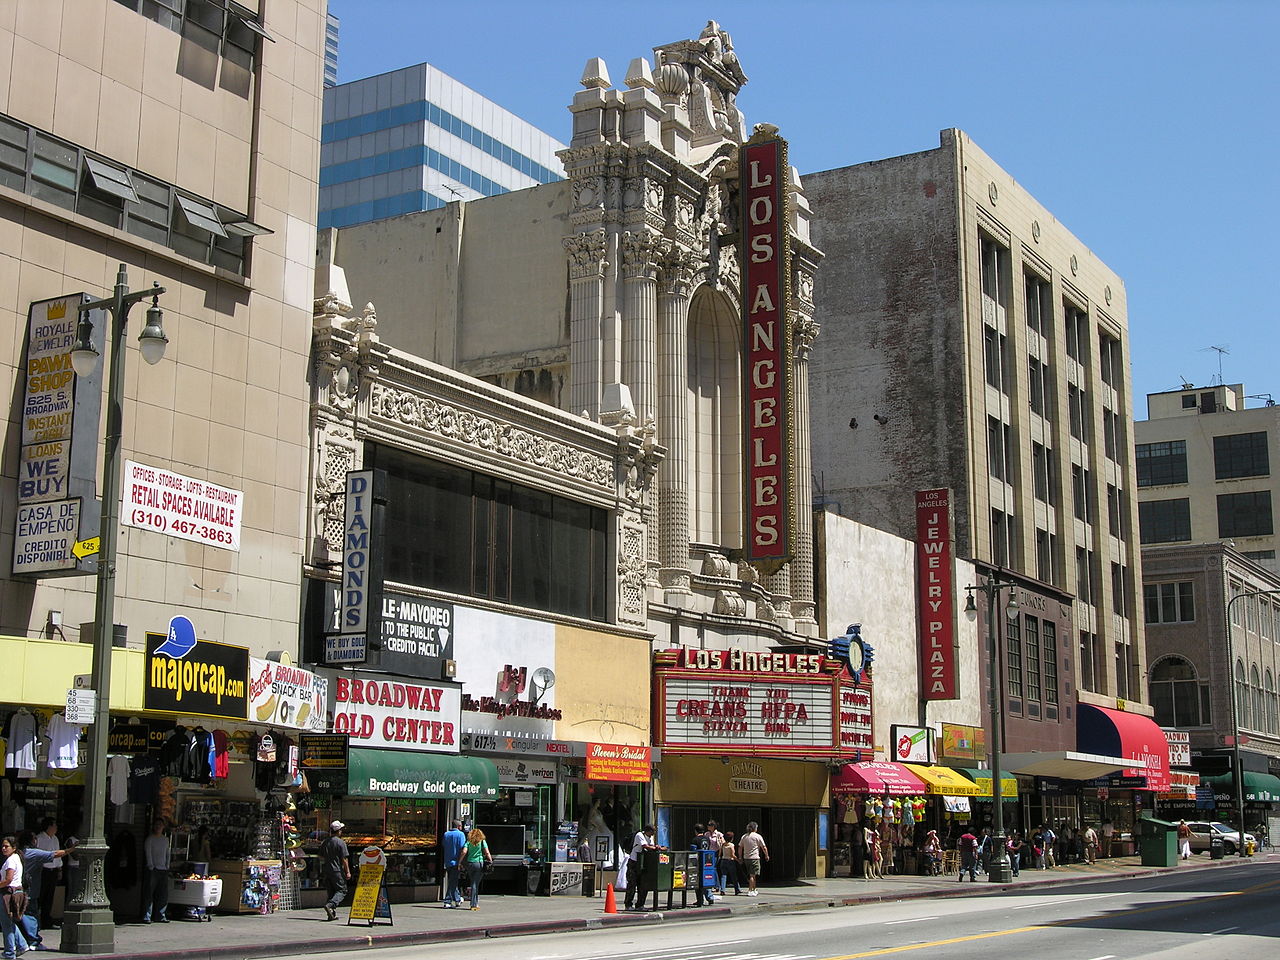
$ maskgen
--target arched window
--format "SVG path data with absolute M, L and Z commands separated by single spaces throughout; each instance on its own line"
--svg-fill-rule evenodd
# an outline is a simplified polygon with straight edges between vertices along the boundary
M 1269 733 L 1274 734 L 1280 733 L 1280 705 L 1278 701 L 1274 678 L 1271 669 L 1267 669 L 1265 675 L 1265 694 L 1267 714 L 1267 728 Z
M 1266 730 L 1266 713 L 1263 696 L 1260 673 L 1258 668 L 1255 664 L 1250 666 L 1250 684 L 1252 696 L 1253 719 L 1255 729 Z
M 1250 702 L 1244 666 L 1242 660 L 1237 660 L 1235 667 L 1235 678 L 1237 713 L 1237 724 L 1242 727 L 1252 727 L 1249 710 Z
M 1182 657 L 1170 656 L 1157 662 L 1151 669 L 1149 682 L 1151 702 L 1155 710 L 1156 722 L 1162 726 L 1185 727 L 1206 725 L 1210 722 L 1208 687 L 1200 684 L 1194 665 Z
M 736 311 L 724 294 L 704 285 L 695 292 L 690 305 L 688 339 L 688 442 L 690 539 L 696 543 L 739 549 L 744 545 L 741 519 L 742 421 L 739 360 L 742 342 Z

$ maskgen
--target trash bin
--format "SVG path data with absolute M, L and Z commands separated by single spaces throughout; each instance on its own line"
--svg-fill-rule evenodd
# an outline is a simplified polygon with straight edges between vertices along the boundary
M 1150 818 L 1141 818 L 1139 824 L 1139 839 L 1141 862 L 1142 866 L 1174 866 L 1177 862 L 1177 825 L 1171 822 Z
M 1221 836 L 1215 832 L 1210 835 L 1209 847 L 1210 857 L 1213 860 L 1220 860 L 1224 858 L 1225 852 L 1225 845 Z

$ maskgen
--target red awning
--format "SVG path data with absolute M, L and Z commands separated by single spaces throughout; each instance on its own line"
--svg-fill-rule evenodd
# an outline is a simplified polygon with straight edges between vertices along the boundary
M 1139 761 L 1137 766 L 1123 770 L 1122 776 L 1146 778 L 1146 789 L 1157 791 L 1167 790 L 1171 787 L 1168 744 L 1164 733 L 1152 719 L 1138 714 L 1080 703 L 1077 707 L 1078 748 L 1083 751 Z
M 902 764 L 894 762 L 881 762 L 866 761 L 857 763 L 845 764 L 832 779 L 831 789 L 834 794 L 847 794 L 852 793 L 895 796 L 922 795 L 928 792 L 925 784 Z

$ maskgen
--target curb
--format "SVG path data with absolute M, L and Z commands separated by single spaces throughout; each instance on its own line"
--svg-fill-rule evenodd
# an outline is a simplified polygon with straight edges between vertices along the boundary
M 730 906 L 712 906 L 694 910 L 640 912 L 608 914 L 558 920 L 528 921 L 484 927 L 461 927 L 427 931 L 358 934 L 302 941 L 274 942 L 193 949 L 164 950 L 104 955 L 99 960 L 246 960 L 304 953 L 316 954 L 352 951 L 364 948 L 386 948 L 533 935 L 583 931 L 674 922 L 693 922 L 759 913 L 776 913 L 929 899 L 979 896 L 994 892 L 1061 886 L 1084 882 L 1101 882 L 1138 879 L 1258 862 L 1257 858 L 1199 862 L 1173 868 L 1148 868 L 1115 873 L 1037 878 L 1010 884 L 958 884 L 958 889 L 934 888 L 896 893 L 873 893 L 844 897 L 816 897 L 810 900 Z

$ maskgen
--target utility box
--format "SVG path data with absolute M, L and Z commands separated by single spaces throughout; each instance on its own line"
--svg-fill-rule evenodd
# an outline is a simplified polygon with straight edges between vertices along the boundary
M 1141 862 L 1142 866 L 1173 866 L 1177 864 L 1177 825 L 1171 822 L 1150 818 L 1141 818 L 1139 824 L 1139 839 Z

